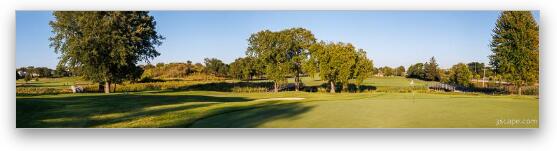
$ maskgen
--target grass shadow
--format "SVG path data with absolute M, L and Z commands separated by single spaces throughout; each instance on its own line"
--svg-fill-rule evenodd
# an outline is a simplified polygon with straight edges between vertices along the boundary
M 197 121 L 188 127 L 195 128 L 250 128 L 257 127 L 267 122 L 278 120 L 290 120 L 297 119 L 299 115 L 309 111 L 314 107 L 310 106 L 305 106 L 299 103 L 287 103 L 289 104 L 270 105 L 262 107 L 251 109 L 225 113 L 226 114 L 220 114 L 201 119 Z
M 103 95 L 99 96 L 76 96 L 43 98 L 16 98 L 16 128 L 28 128 L 39 127 L 43 128 L 52 127 L 92 127 L 100 125 L 129 121 L 145 116 L 155 116 L 174 111 L 209 106 L 213 104 L 227 102 L 238 102 L 251 101 L 251 99 L 240 97 L 218 97 L 198 95 Z M 110 115 L 113 114 L 121 114 L 121 116 L 110 117 L 110 116 L 99 119 L 91 118 L 100 115 Z

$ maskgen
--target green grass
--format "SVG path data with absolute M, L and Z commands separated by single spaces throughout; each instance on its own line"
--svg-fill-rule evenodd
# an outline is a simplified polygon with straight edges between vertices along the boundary
M 89 94 L 23 97 L 17 97 L 17 127 L 305 127 L 352 127 L 397 128 L 474 127 L 506 127 L 496 125 L 497 120 L 504 119 L 538 119 L 538 100 L 534 97 L 505 96 L 424 94 L 418 93 L 413 98 L 411 93 L 343 93 L 337 94 L 294 92 L 270 93 L 242 93 L 199 91 L 190 92 L 144 92 L 128 94 Z M 258 101 L 264 98 L 281 98 L 283 97 L 302 97 L 307 99 L 297 101 L 287 100 Z M 511 127 L 539 127 L 535 125 L 520 125 Z
M 149 91 L 129 93 L 100 94 L 96 93 L 25 96 L 17 96 L 16 105 L 16 126 L 20 128 L 51 127 L 193 127 L 244 127 L 283 128 L 287 127 L 310 128 L 314 127 L 325 128 L 342 128 L 347 127 L 368 128 L 495 128 L 499 127 L 522 128 L 538 127 L 538 123 L 518 124 L 496 124 L 502 120 L 538 120 L 538 98 L 534 96 L 494 96 L 478 94 L 440 93 L 407 93 L 372 91 L 368 93 L 338 93 L 334 94 L 317 92 L 245 93 L 222 91 L 210 91 L 193 90 L 189 91 Z M 409 88 L 409 79 L 398 77 L 388 77 L 384 78 L 374 77 L 363 82 L 367 85 L 377 87 L 378 90 L 391 88 L 404 89 Z M 42 79 L 37 83 L 32 84 L 38 86 L 45 86 L 60 87 L 60 83 L 77 79 Z M 322 81 L 304 77 L 302 79 L 306 85 L 322 85 Z M 417 86 L 424 87 L 434 82 L 414 80 Z M 302 100 L 261 100 L 269 98 L 292 98 L 306 98 Z
M 34 87 L 53 88 L 57 88 L 66 89 L 70 87 L 72 85 L 78 84 L 82 85 L 86 85 L 91 84 L 91 82 L 83 80 L 77 77 L 65 77 L 61 78 L 39 78 L 39 81 L 35 81 L 34 77 L 31 81 L 26 82 L 22 79 L 16 80 L 16 83 L 17 87 Z
M 534 98 L 505 97 L 499 96 L 495 97 L 489 96 L 462 96 L 431 94 L 418 94 L 414 100 L 411 94 L 398 94 L 388 93 L 386 94 L 377 94 L 367 97 L 344 100 L 331 100 L 334 98 L 327 98 L 328 101 L 312 101 L 293 104 L 279 105 L 223 114 L 198 121 L 191 127 L 253 127 L 276 128 L 310 128 L 314 127 L 321 128 L 485 128 L 508 127 L 538 127 L 537 123 L 520 125 L 497 125 L 497 120 L 516 119 L 531 119 L 538 120 L 538 101 Z

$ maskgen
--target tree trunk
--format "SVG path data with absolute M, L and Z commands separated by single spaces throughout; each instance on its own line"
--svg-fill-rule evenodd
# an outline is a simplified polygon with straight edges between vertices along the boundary
M 117 92 L 116 91 L 116 83 L 114 83 L 113 93 Z
M 274 92 L 277 93 L 278 91 L 278 85 L 276 81 L 274 84 Z
M 300 81 L 299 73 L 296 73 L 295 78 L 295 91 L 299 91 Z
M 343 90 L 344 92 L 348 92 L 348 85 L 349 84 L 345 83 L 343 85 Z
M 108 94 L 109 92 L 110 94 L 110 86 L 111 88 L 110 83 L 109 81 L 106 81 L 105 84 L 104 92 Z
M 518 85 L 518 95 L 521 96 L 522 95 L 522 91 L 521 93 L 522 89 L 522 86 L 520 85 Z
M 336 93 L 335 90 L 335 86 L 334 81 L 330 81 L 330 84 L 331 88 L 330 93 Z
M 98 92 L 101 93 L 99 92 L 104 92 L 104 87 L 103 83 L 99 82 Z

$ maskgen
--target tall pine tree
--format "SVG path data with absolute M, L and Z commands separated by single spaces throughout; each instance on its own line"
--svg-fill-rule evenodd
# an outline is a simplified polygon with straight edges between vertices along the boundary
M 502 75 L 504 79 L 518 87 L 518 94 L 521 95 L 521 91 L 522 86 L 538 82 L 539 68 L 539 28 L 531 12 L 527 11 L 503 11 L 500 16 L 493 31 L 492 40 L 490 45 L 493 53 L 490 57 L 490 63 L 498 73 Z

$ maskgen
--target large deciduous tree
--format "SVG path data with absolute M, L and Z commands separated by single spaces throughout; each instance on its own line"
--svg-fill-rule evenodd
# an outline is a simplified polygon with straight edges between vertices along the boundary
M 343 89 L 347 90 L 347 84 L 354 74 L 353 70 L 356 65 L 358 56 L 356 52 L 355 48 L 352 44 L 346 43 L 329 43 L 321 42 L 311 46 L 309 50 L 310 50 L 312 60 L 316 60 L 318 65 L 320 76 L 322 80 L 327 80 L 330 85 L 330 92 L 335 94 L 336 90 L 336 83 L 340 83 L 343 84 Z
M 372 76 L 373 74 L 373 61 L 367 58 L 367 54 L 363 49 L 359 49 L 357 52 L 357 57 L 356 62 L 353 73 L 354 74 L 355 82 L 356 85 L 359 89 L 364 80 Z
M 300 76 L 302 74 L 303 70 L 302 66 L 308 55 L 308 51 L 309 47 L 315 43 L 316 39 L 313 34 L 309 30 L 302 28 L 292 28 L 283 31 L 287 36 L 285 45 L 289 46 L 287 49 L 289 55 L 287 56 L 291 59 L 292 65 L 291 69 L 294 76 L 295 85 L 295 89 L 297 92 L 300 88 L 301 81 Z
M 155 47 L 161 44 L 162 36 L 157 33 L 154 17 L 150 16 L 148 12 L 144 11 L 57 11 L 53 13 L 55 20 L 51 21 L 50 25 L 54 34 L 50 39 L 51 43 L 50 46 L 54 48 L 56 53 L 60 54 L 59 66 L 67 66 L 71 69 L 73 69 L 86 79 L 104 84 L 104 93 L 110 93 L 110 84 L 120 82 L 138 74 L 136 63 L 143 61 L 149 62 L 149 60 L 160 55 L 156 50 Z
M 290 74 L 294 75 L 296 91 L 299 90 L 300 84 L 300 75 L 302 72 L 302 66 L 303 62 L 307 57 L 308 49 L 316 40 L 310 31 L 302 28 L 292 28 L 276 32 L 268 30 L 261 31 L 251 35 L 249 39 L 249 46 L 246 53 L 250 56 L 259 59 L 256 62 L 265 67 L 265 73 L 267 77 L 275 82 L 274 87 L 275 92 L 278 92 L 278 87 L 281 83 L 285 83 L 288 75 Z
M 223 61 L 216 58 L 205 58 L 204 61 L 207 74 L 209 74 L 217 76 L 226 76 L 226 75 L 228 71 L 228 65 L 223 62 Z
M 493 53 L 490 57 L 490 63 L 502 77 L 517 86 L 519 95 L 521 95 L 521 86 L 528 84 L 532 84 L 538 82 L 539 68 L 539 28 L 531 12 L 527 11 L 503 11 L 497 21 L 494 30 L 493 28 L 492 40 L 490 46 Z
M 234 78 L 242 80 L 252 80 L 254 76 L 258 75 L 257 71 L 258 71 L 255 61 L 252 57 L 245 57 L 241 58 L 238 58 L 233 62 L 230 65 L 230 70 L 229 68 L 230 75 Z
M 416 63 L 416 64 L 409 66 L 408 70 L 407 71 L 407 77 L 411 78 L 424 79 L 425 76 L 424 65 L 423 63 Z
M 458 63 L 460 64 L 453 65 L 449 72 L 448 82 L 456 85 L 467 87 L 471 86 L 471 84 L 470 80 L 472 77 L 472 72 L 468 69 L 467 65 L 463 63 Z

